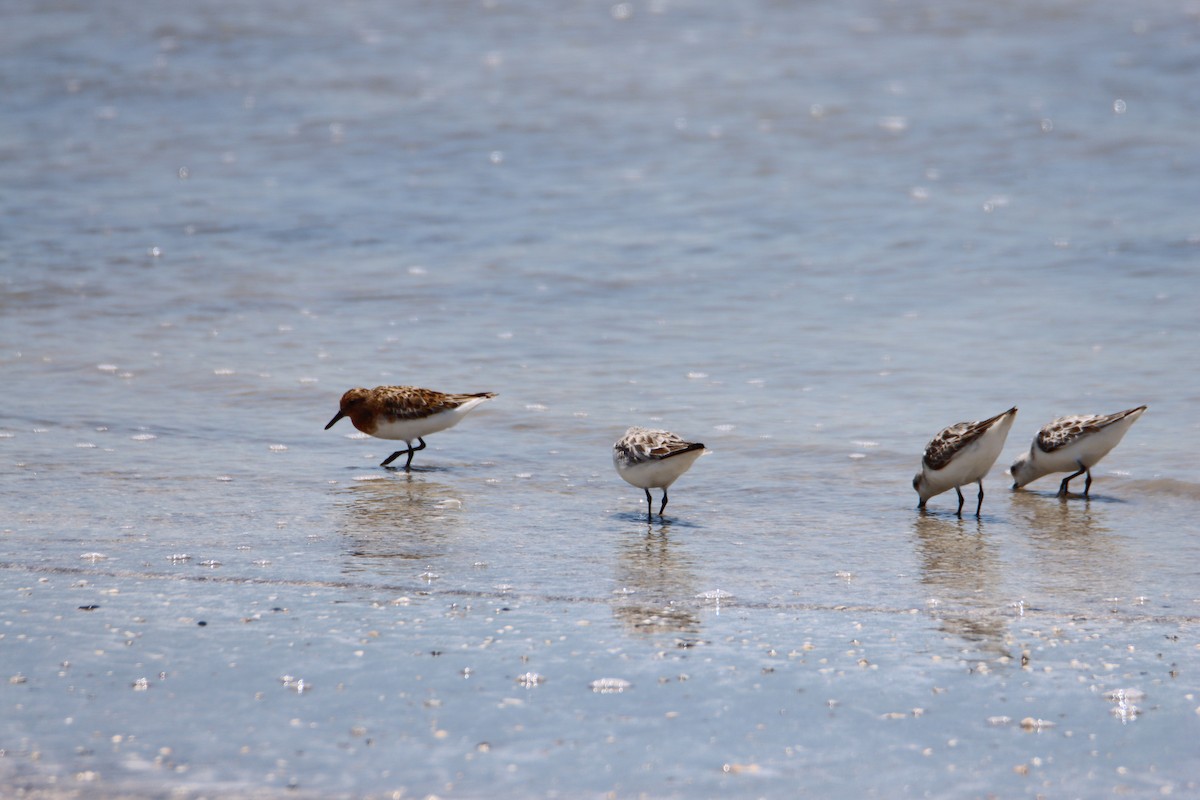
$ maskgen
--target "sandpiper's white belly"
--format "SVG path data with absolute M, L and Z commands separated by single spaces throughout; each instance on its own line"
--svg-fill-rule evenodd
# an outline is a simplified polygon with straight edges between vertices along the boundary
M 631 463 L 624 461 L 614 452 L 614 463 L 618 472 L 623 479 L 632 485 L 642 489 L 655 488 L 667 488 L 686 471 L 690 468 L 697 458 L 705 452 L 701 448 L 687 452 L 683 452 L 665 459 Z
M 1082 437 L 1068 445 L 1048 453 L 1040 450 L 1037 454 L 1037 466 L 1045 473 L 1075 471 L 1081 466 L 1091 468 L 1113 449 L 1121 440 L 1129 428 L 1139 415 L 1131 415 L 1100 430 Z
M 925 474 L 933 494 L 939 494 L 952 488 L 976 482 L 985 476 L 998 457 L 998 448 L 982 448 L 978 442 L 969 447 L 941 470 L 926 470 Z M 997 452 L 988 452 L 993 449 Z M 1003 444 L 1002 440 L 998 443 Z
M 378 420 L 375 429 L 370 435 L 383 439 L 411 442 L 456 425 L 469 411 L 488 398 L 481 397 L 468 400 L 458 407 L 439 412 L 426 417 L 408 419 Z

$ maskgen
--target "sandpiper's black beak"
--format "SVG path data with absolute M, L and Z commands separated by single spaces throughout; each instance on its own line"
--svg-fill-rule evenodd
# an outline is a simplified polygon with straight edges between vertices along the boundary
M 337 422 L 342 418 L 346 416 L 344 412 L 340 411 L 330 420 L 330 422 L 325 426 L 325 430 L 327 430 L 333 426 Z
M 1015 480 L 1012 486 L 1012 490 L 1016 490 L 1020 489 L 1020 486 Z

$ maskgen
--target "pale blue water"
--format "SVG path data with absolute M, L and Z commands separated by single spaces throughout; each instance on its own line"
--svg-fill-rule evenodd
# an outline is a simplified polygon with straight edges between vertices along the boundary
M 1005 3 L 499 3 L 7 4 L 0 40 L 0 369 L 7 395 L 0 425 L 0 792 L 63 796 L 797 796 L 1187 796 L 1199 791 L 1200 760 L 1191 744 L 1200 706 L 1200 475 L 1195 407 L 1200 395 L 1200 155 L 1195 131 L 1200 15 L 1190 2 Z M 325 425 L 345 388 L 386 382 L 500 394 L 456 428 L 430 437 L 410 476 L 376 467 L 394 447 Z M 1151 408 L 1094 473 L 1091 501 L 1054 499 L 1057 477 L 1012 494 L 1002 471 L 1054 415 L 1114 411 L 1145 403 Z M 1016 404 L 1020 412 L 977 519 L 955 520 L 951 493 L 918 516 L 910 483 L 926 441 L 948 423 L 989 416 Z M 610 444 L 631 423 L 667 427 L 713 450 L 673 487 L 667 523 L 645 523 L 643 497 L 612 471 Z M 629 681 L 621 694 L 591 691 L 602 677 Z

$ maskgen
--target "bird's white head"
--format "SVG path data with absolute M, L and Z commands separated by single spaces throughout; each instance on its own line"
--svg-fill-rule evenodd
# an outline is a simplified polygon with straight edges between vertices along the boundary
M 1032 462 L 1031 453 L 1024 453 L 1014 461 L 1009 470 L 1013 478 L 1014 482 L 1012 488 L 1018 489 L 1029 483 L 1037 477 Z

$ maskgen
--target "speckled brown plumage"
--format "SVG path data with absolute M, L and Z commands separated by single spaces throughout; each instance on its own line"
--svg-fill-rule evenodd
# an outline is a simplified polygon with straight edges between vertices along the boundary
M 1133 413 L 1145 410 L 1144 406 L 1107 415 L 1071 415 L 1058 418 L 1042 428 L 1037 435 L 1036 444 L 1043 451 L 1049 453 L 1071 444 L 1082 436 L 1095 433 L 1110 425 L 1123 419 Z
M 928 444 L 924 454 L 923 461 L 930 469 L 937 470 L 944 468 L 951 461 L 955 454 L 975 441 L 986 432 L 996 421 L 1013 412 L 1014 408 L 986 420 L 973 422 L 961 422 L 943 429 Z
M 633 427 L 614 445 L 621 458 L 631 464 L 668 458 L 674 455 L 704 448 L 705 444 L 688 442 L 677 435 L 668 431 Z

